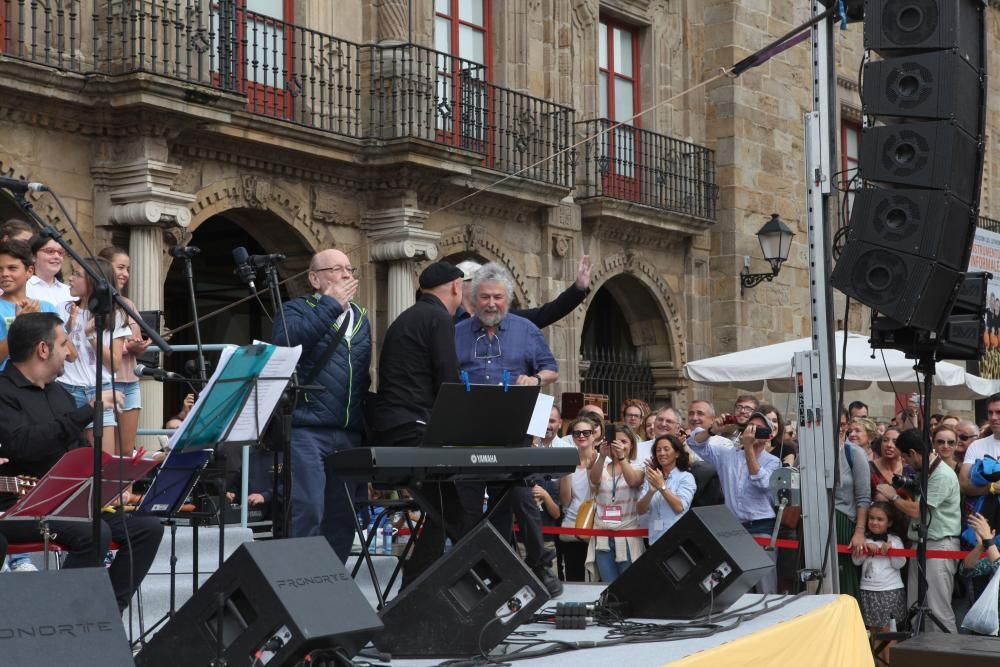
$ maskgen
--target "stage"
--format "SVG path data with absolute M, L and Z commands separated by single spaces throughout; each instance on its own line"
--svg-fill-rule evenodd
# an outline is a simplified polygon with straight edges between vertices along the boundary
M 524 643 L 554 642 L 604 645 L 518 660 L 517 664 L 555 667 L 571 662 L 576 667 L 605 667 L 609 664 L 627 664 L 631 667 L 649 667 L 670 664 L 685 667 L 804 665 L 811 667 L 849 667 L 874 665 L 859 609 L 853 597 L 839 595 L 767 596 L 746 594 L 731 608 L 738 616 L 722 611 L 713 619 L 720 626 L 709 636 L 683 636 L 677 640 L 649 642 L 618 638 L 618 644 L 607 641 L 611 628 L 591 624 L 584 630 L 556 630 L 554 625 L 537 623 L 522 626 L 508 638 L 508 650 L 523 650 L 526 654 L 555 646 L 550 643 L 528 649 Z M 605 588 L 604 584 L 566 584 L 564 593 L 545 607 L 554 607 L 557 602 L 594 602 Z M 402 658 L 390 660 L 369 648 L 355 659 L 387 664 L 420 667 L 440 664 L 445 660 Z M 377 556 L 374 560 L 380 578 L 387 580 L 395 559 Z M 363 568 L 356 581 L 374 607 L 376 598 Z M 711 632 L 704 623 L 695 628 L 688 628 L 685 633 L 707 635 Z M 490 656 L 500 662 L 505 662 L 501 644 Z M 670 621 L 650 620 L 651 624 L 664 625 Z M 759 611 L 765 611 L 753 618 L 747 618 Z M 517 633 L 532 633 L 530 637 Z

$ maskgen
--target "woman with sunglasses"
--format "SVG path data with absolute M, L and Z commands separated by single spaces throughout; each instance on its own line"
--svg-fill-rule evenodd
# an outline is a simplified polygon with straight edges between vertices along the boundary
M 594 465 L 598 455 L 594 449 L 594 439 L 597 425 L 587 417 L 578 417 L 570 422 L 568 433 L 578 451 L 579 461 L 574 473 L 564 476 L 560 480 L 560 504 L 563 509 L 562 528 L 575 529 L 578 511 L 583 503 L 592 497 L 590 480 L 588 474 L 589 468 Z M 585 562 L 589 539 L 561 533 L 556 544 L 556 549 L 560 578 L 565 581 L 580 582 L 585 581 Z
M 597 509 L 594 524 L 596 530 L 624 531 L 638 528 L 638 507 L 644 475 L 642 467 L 633 465 L 636 455 L 638 440 L 636 434 L 626 425 L 617 423 L 605 433 L 605 441 L 598 447 L 596 463 L 589 470 L 589 482 L 596 488 L 595 501 Z M 599 574 L 601 582 L 611 583 L 645 552 L 642 538 L 630 537 L 600 537 L 591 538 L 587 554 L 587 568 L 592 580 Z
M 941 460 L 943 464 L 947 465 L 957 472 L 961 466 L 961 461 L 959 461 L 956 455 L 956 450 L 958 442 L 958 434 L 951 426 L 942 425 L 933 431 L 932 440 L 932 444 L 935 452 Z

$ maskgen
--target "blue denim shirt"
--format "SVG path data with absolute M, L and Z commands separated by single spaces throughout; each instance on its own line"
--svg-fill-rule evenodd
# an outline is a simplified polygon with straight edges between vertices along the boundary
M 514 383 L 518 375 L 532 375 L 542 370 L 558 371 L 558 366 L 540 330 L 527 319 L 508 313 L 498 326 L 494 337 L 490 338 L 477 317 L 471 317 L 458 323 L 455 328 L 455 341 L 460 370 L 467 371 L 471 384 L 503 384 L 503 370 L 509 371 L 510 382 Z

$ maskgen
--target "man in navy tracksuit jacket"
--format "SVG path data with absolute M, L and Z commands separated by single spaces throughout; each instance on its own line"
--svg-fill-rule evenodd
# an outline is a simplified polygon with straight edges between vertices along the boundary
M 371 332 L 366 310 L 350 301 L 359 288 L 355 270 L 347 256 L 339 250 L 329 249 L 317 253 L 312 259 L 308 276 L 314 291 L 312 295 L 291 300 L 283 307 L 288 329 L 287 342 L 280 320 L 275 319 L 271 339 L 278 345 L 303 346 L 298 373 L 306 378 L 322 357 L 336 330 L 346 326 L 345 335 L 312 384 L 323 386 L 324 391 L 307 391 L 300 399 L 293 414 L 290 450 L 292 482 L 291 499 L 291 537 L 324 535 L 343 562 L 349 556 L 355 533 L 351 507 L 345 502 L 342 479 L 326 472 L 325 459 L 335 451 L 360 445 L 364 426 L 362 403 L 370 384 Z M 357 498 L 360 485 L 352 484 Z

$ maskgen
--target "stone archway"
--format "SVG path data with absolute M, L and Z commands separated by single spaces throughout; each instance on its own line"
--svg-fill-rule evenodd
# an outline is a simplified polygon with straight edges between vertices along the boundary
M 521 308 L 531 307 L 537 303 L 530 298 L 520 268 L 504 249 L 502 244 L 482 227 L 474 223 L 448 229 L 443 232 L 438 243 L 440 251 L 439 256 L 443 258 L 456 257 L 463 259 L 473 255 L 495 262 L 505 267 L 510 273 L 514 282 L 515 299 Z
M 628 364 L 633 364 L 640 376 L 646 366 L 653 385 L 649 401 L 678 403 L 677 393 L 687 388 L 681 370 L 686 359 L 683 320 L 675 295 L 654 266 L 635 253 L 623 252 L 607 258 L 596 268 L 592 277 L 592 291 L 584 305 L 587 313 L 581 337 L 581 353 L 584 359 L 581 369 L 581 379 L 589 372 L 587 355 L 601 356 L 601 363 L 616 365 L 622 373 L 626 373 Z M 621 324 L 604 322 L 604 318 L 613 318 Z M 596 348 L 603 350 L 595 355 Z

